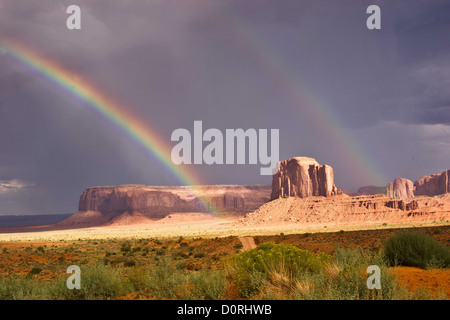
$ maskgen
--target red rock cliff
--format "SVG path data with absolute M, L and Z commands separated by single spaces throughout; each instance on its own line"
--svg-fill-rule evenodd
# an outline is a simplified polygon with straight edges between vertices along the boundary
M 313 196 L 330 196 L 343 193 L 334 184 L 334 175 L 332 167 L 318 164 L 315 159 L 306 157 L 296 157 L 279 162 L 278 171 L 273 177 L 272 182 L 272 189 L 271 200 L 283 197 L 299 197 L 301 198 Z
M 434 174 L 430 176 L 424 176 L 419 179 L 414 183 L 415 189 L 415 196 L 422 195 L 433 196 L 448 193 L 450 192 L 450 169 L 445 171 L 440 174 Z
M 450 193 L 450 169 L 438 174 L 434 174 L 430 176 L 424 176 L 414 182 L 414 184 L 410 180 L 402 178 L 396 178 L 393 183 L 391 182 L 387 184 L 386 191 L 387 197 L 399 199 L 410 198 L 417 196 L 428 196 L 430 197 L 447 193 Z

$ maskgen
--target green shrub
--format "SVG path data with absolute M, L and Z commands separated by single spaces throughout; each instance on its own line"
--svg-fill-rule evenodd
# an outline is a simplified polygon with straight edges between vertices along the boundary
M 39 274 L 42 272 L 42 268 L 36 267 L 34 267 L 29 271 L 28 276 L 31 276 Z
M 38 248 L 37 246 L 36 252 L 39 252 L 43 253 L 45 250 L 43 246 L 39 246 Z
M 385 255 L 390 265 L 395 265 L 416 266 L 424 269 L 437 266 L 446 267 L 450 267 L 450 249 L 445 245 L 440 243 L 431 237 L 422 233 L 410 232 L 402 232 L 388 239 L 384 244 Z

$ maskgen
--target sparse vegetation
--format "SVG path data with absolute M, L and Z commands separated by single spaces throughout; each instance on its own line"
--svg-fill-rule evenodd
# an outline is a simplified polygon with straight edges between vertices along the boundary
M 234 277 L 240 295 L 245 298 L 284 299 L 370 299 L 366 283 L 367 276 L 366 271 L 367 265 L 376 264 L 382 269 L 382 295 L 377 293 L 377 298 L 388 299 L 398 299 L 406 296 L 406 291 L 399 287 L 393 274 L 387 271 L 387 266 L 381 253 L 371 254 L 356 249 L 337 249 L 334 258 L 322 253 L 316 254 L 287 245 L 277 245 L 273 243 L 265 243 L 254 249 L 238 255 L 233 258 L 233 266 L 229 271 Z
M 430 299 L 445 298 L 449 287 L 437 288 L 433 291 L 427 287 L 411 290 L 398 282 L 398 278 L 391 266 L 399 264 L 399 258 L 391 262 L 385 245 L 399 236 L 394 230 L 383 229 L 372 233 L 351 231 L 317 234 L 289 235 L 282 234 L 255 237 L 255 243 L 260 244 L 256 249 L 241 252 L 237 251 L 240 243 L 237 237 L 223 237 L 214 239 L 202 238 L 143 239 L 115 239 L 66 241 L 57 243 L 39 242 L 16 245 L 9 243 L 2 244 L 8 253 L 3 255 L 0 267 L 0 299 L 162 299 L 384 299 Z M 380 266 L 382 291 L 371 295 L 367 288 L 367 266 L 373 264 Z M 81 269 L 81 290 L 69 290 L 66 286 L 68 264 L 80 265 Z M 448 243 L 448 227 L 429 228 L 427 243 L 435 238 Z M 425 268 L 449 266 L 443 264 L 445 255 L 432 254 L 426 261 Z M 427 248 L 427 252 L 439 252 L 430 250 L 431 244 L 418 247 Z M 411 248 L 413 240 L 408 240 Z
M 323 253 L 316 255 L 308 251 L 297 248 L 291 245 L 278 245 L 272 242 L 268 242 L 262 244 L 256 248 L 236 255 L 231 261 L 232 273 L 240 294 L 244 297 L 249 298 L 261 291 L 264 286 L 267 282 L 272 283 L 273 277 L 285 277 L 286 281 L 290 282 L 295 280 L 299 274 L 309 272 L 315 272 L 331 261 L 331 257 Z

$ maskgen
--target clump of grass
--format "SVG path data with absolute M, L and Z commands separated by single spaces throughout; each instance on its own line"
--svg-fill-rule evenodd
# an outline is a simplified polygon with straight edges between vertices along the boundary
M 44 292 L 46 288 L 42 286 L 40 282 L 29 277 L 25 278 L 12 277 L 8 279 L 0 279 L 0 300 L 17 300 L 34 299 L 43 296 Z
M 369 275 L 366 273 L 368 265 L 376 265 L 380 267 L 381 273 L 380 279 L 382 290 L 372 295 L 378 299 L 400 299 L 406 297 L 406 291 L 397 284 L 394 274 L 389 271 L 382 252 L 373 253 L 361 251 L 356 249 L 337 249 L 334 258 L 322 253 L 317 254 L 288 245 L 277 245 L 273 243 L 265 243 L 255 249 L 236 255 L 231 261 L 231 266 L 228 271 L 235 282 L 240 296 L 248 298 L 256 297 L 262 299 L 328 299 L 333 300 L 352 299 L 371 299 L 367 285 L 367 279 Z
M 317 271 L 331 261 L 331 257 L 323 253 L 316 255 L 308 251 L 286 244 L 276 244 L 272 242 L 268 242 L 260 245 L 256 248 L 238 254 L 232 259 L 231 264 L 232 271 L 240 294 L 244 297 L 251 297 L 255 294 L 261 291 L 264 286 L 267 282 L 273 283 L 279 281 L 275 278 L 287 278 L 289 282 L 300 273 Z
M 431 237 L 422 233 L 412 232 L 402 232 L 388 239 L 384 244 L 385 255 L 390 265 L 416 266 L 425 269 L 435 267 L 450 267 L 450 250 L 446 245 L 442 244 Z
M 48 288 L 44 298 L 53 299 L 61 299 L 65 300 L 70 299 L 97 300 L 105 300 L 114 299 L 124 294 L 131 292 L 132 287 L 128 283 L 124 281 L 124 275 L 118 270 L 109 266 L 106 266 L 102 263 L 97 262 L 87 265 L 81 267 L 81 289 L 75 289 L 69 290 L 66 285 L 67 277 L 63 276 L 55 281 L 52 286 Z
M 186 279 L 184 275 L 184 272 L 180 271 L 176 272 L 172 265 L 172 261 L 168 258 L 163 258 L 161 259 L 156 267 L 151 269 L 149 272 L 146 288 L 153 298 L 165 298 L 176 299 L 185 296 L 186 286 Z
M 187 279 L 188 281 L 189 294 L 186 298 L 194 299 L 209 300 L 220 300 L 225 298 L 226 286 L 226 277 L 224 273 L 220 271 L 214 271 L 202 270 L 189 274 Z

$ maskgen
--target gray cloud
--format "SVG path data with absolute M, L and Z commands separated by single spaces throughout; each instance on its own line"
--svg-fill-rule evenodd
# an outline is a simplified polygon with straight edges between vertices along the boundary
M 0 194 L 4 195 L 7 194 L 11 193 L 16 192 L 24 188 L 34 186 L 34 184 L 22 181 L 15 179 L 11 179 L 13 180 L 0 180 Z
M 82 31 L 70 31 L 65 28 L 65 9 L 72 1 L 39 0 L 0 1 L 0 37 L 12 37 L 79 74 L 158 132 L 170 143 L 170 133 L 177 128 L 192 128 L 194 120 L 202 120 L 206 128 L 280 128 L 280 158 L 303 155 L 316 157 L 319 162 L 332 165 L 335 169 L 337 186 L 355 190 L 362 185 L 385 182 L 398 175 L 411 178 L 440 171 L 448 166 L 449 116 L 450 55 L 449 2 L 424 0 L 406 1 L 275 1 L 264 0 L 228 1 L 185 0 L 175 1 L 77 1 L 82 9 Z M 128 183 L 162 185 L 179 183 L 156 159 L 87 105 L 8 57 L 4 52 L 0 56 L 0 180 L 34 181 L 35 186 L 0 198 L 0 213 L 62 213 L 75 211 L 78 197 L 86 186 Z M 198 166 L 193 168 L 206 183 L 270 183 L 270 178 L 259 176 L 259 166 Z M 346 132 L 361 146 L 348 155 L 341 147 L 342 137 L 326 134 L 323 119 L 311 117 L 311 111 L 319 109 L 333 120 L 334 132 Z M 362 155 L 371 160 L 381 173 L 378 181 L 369 181 L 351 170 Z M 365 27 L 366 9 L 369 4 L 379 4 L 382 9 L 382 30 L 370 31 Z

